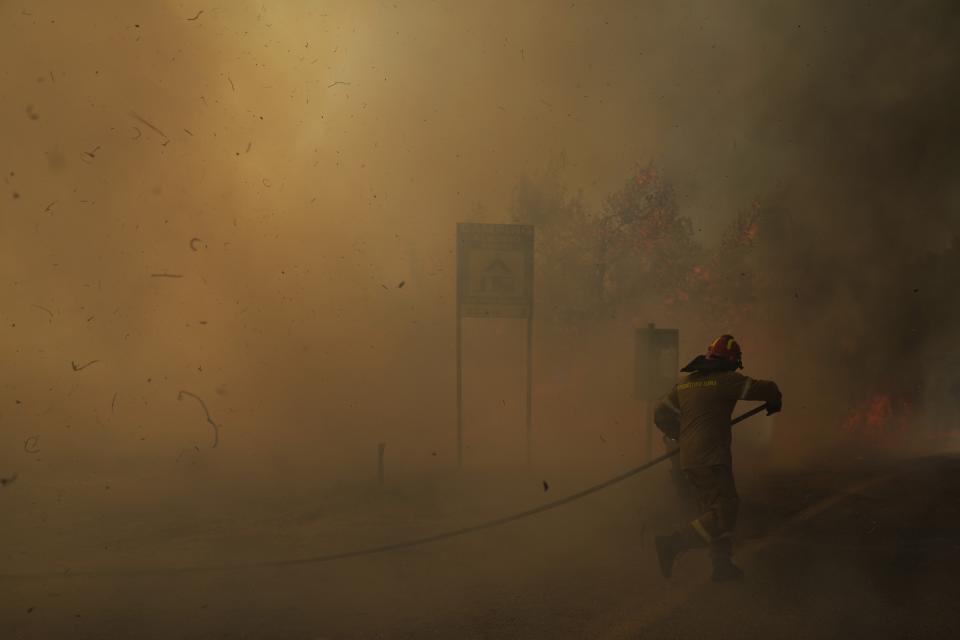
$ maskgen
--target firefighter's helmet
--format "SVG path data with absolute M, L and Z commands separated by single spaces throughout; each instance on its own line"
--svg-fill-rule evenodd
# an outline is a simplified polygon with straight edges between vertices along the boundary
M 708 348 L 707 353 L 708 358 L 721 359 L 736 365 L 738 368 L 742 368 L 742 352 L 739 344 L 734 337 L 728 334 L 724 334 L 712 342 Z

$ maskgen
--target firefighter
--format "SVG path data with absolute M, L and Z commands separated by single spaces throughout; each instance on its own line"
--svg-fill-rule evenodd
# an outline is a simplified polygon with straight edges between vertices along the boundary
M 661 571 L 665 578 L 670 578 L 674 561 L 681 553 L 694 548 L 709 548 L 713 566 L 713 581 L 742 579 L 743 571 L 732 562 L 732 535 L 736 520 L 739 502 L 732 471 L 731 438 L 731 416 L 738 400 L 756 400 L 766 402 L 768 415 L 778 412 L 782 408 L 781 394 L 775 382 L 753 379 L 738 372 L 743 366 L 740 345 L 731 335 L 722 335 L 710 345 L 706 354 L 697 357 L 680 371 L 688 374 L 681 378 L 670 393 L 659 402 L 655 410 L 654 421 L 665 436 L 679 442 L 679 464 L 696 494 L 700 515 L 688 525 L 667 536 L 656 536 L 656 547 Z

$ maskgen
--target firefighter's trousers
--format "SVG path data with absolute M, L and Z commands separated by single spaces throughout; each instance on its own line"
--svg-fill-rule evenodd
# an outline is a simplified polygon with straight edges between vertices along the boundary
M 732 535 L 738 513 L 739 501 L 731 468 L 726 465 L 709 466 L 684 469 L 685 473 L 696 493 L 700 512 L 700 516 L 691 522 L 691 527 L 699 537 L 710 549 L 712 555 L 729 558 L 732 554 Z

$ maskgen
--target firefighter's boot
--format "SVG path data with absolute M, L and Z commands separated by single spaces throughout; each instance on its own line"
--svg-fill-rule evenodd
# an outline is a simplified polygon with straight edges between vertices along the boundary
M 664 578 L 670 578 L 672 574 L 672 570 L 675 559 L 679 555 L 684 551 L 683 539 L 677 532 L 667 536 L 656 536 L 655 543 L 660 569 Z
M 686 551 L 695 548 L 705 546 L 697 533 L 691 528 L 686 528 L 666 536 L 656 536 L 655 544 L 661 571 L 664 578 L 671 578 L 673 566 L 677 557 Z

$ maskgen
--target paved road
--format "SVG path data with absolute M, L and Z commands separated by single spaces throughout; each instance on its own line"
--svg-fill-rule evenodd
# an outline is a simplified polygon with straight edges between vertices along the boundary
M 216 638 L 452 638 L 946 638 L 960 634 L 960 458 L 936 457 L 912 460 L 862 463 L 853 469 L 815 469 L 776 474 L 743 474 L 739 559 L 749 575 L 744 583 L 715 585 L 708 581 L 708 561 L 704 554 L 683 556 L 671 581 L 660 579 L 651 550 L 652 533 L 684 517 L 662 475 L 633 481 L 564 509 L 479 535 L 401 552 L 321 565 L 193 574 L 0 579 L 2 637 L 23 639 Z M 234 557 L 292 556 L 367 542 L 358 532 L 335 539 L 312 527 L 324 518 L 316 515 L 263 528 L 230 523 L 198 535 L 161 532 L 109 551 L 103 566 L 184 564 Z M 73 542 L 64 539 L 49 564 L 75 560 L 92 545 L 79 530 Z M 427 532 L 435 523 L 423 525 L 411 511 L 409 533 Z M 53 549 L 37 534 L 36 548 Z M 16 541 L 30 555 L 33 542 Z M 33 556 L 38 567 L 46 556 Z
M 960 581 L 960 459 L 928 458 L 903 464 L 867 465 L 855 471 L 770 476 L 751 487 L 745 507 L 746 517 L 741 530 L 741 562 L 750 578 L 740 585 L 695 584 L 689 573 L 680 579 L 684 587 L 668 589 L 635 616 L 625 611 L 602 636 L 610 638 L 939 638 L 960 637 Z

